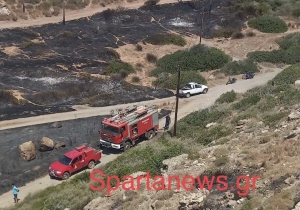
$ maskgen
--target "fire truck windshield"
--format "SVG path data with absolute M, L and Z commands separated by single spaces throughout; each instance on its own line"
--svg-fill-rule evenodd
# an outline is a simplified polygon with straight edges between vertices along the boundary
M 108 133 L 114 135 L 118 135 L 119 133 L 119 128 L 104 124 L 102 124 L 102 131 L 106 133 Z

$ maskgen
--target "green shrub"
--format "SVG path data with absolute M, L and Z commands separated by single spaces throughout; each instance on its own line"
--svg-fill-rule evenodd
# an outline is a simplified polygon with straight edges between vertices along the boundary
M 283 63 L 290 64 L 295 64 L 300 62 L 300 45 L 296 46 L 294 46 L 286 50 L 283 58 Z
M 257 62 L 263 62 L 278 63 L 291 64 L 295 64 L 300 62 L 299 49 L 300 51 L 300 34 L 298 33 L 294 33 L 286 36 L 278 40 L 277 43 L 279 44 L 280 48 L 279 50 L 267 51 L 259 51 L 248 53 L 247 57 Z
M 213 126 L 207 129 L 202 129 L 198 132 L 196 132 L 200 134 L 198 138 L 196 139 L 197 143 L 199 143 L 203 145 L 207 145 L 212 142 L 220 138 L 225 137 L 233 133 L 233 130 L 230 128 L 224 126 L 216 125 L 218 126 Z M 194 129 L 196 129 L 195 126 Z
M 135 72 L 134 68 L 128 63 L 120 61 L 115 60 L 111 62 L 110 62 L 109 66 L 105 69 L 104 74 L 112 75 L 113 74 L 124 74 L 125 77 L 129 75 L 130 74 Z
M 145 42 L 147 42 L 154 45 L 169 45 L 171 44 L 179 46 L 185 46 L 186 44 L 186 40 L 181 36 L 176 34 L 168 33 L 166 34 L 157 34 L 149 37 L 145 39 Z
M 152 145 L 148 144 L 148 145 L 142 148 L 133 148 L 129 150 L 121 156 L 118 157 L 114 160 L 106 164 L 104 168 L 105 175 L 116 175 L 121 178 L 126 175 L 136 172 L 141 171 L 149 172 L 152 176 L 157 175 L 161 173 L 161 169 L 163 166 L 162 161 L 169 158 L 177 156 L 183 153 L 184 151 L 183 145 L 176 143 L 170 142 L 166 140 L 164 143 L 159 143 L 159 145 Z M 113 181 L 112 184 L 116 184 Z
M 293 16 L 297 18 L 300 17 L 300 8 L 296 9 L 294 9 L 292 13 Z
M 232 91 L 224 93 L 216 100 L 216 103 L 222 104 L 223 103 L 231 103 L 235 101 L 237 97 L 236 91 L 235 93 L 232 89 Z
M 269 16 L 263 16 L 255 18 L 254 18 L 248 21 L 248 24 L 249 26 L 258 30 L 261 32 L 268 33 L 283 33 L 287 31 L 288 29 L 288 27 L 286 23 L 281 19 L 277 17 Z
M 279 39 L 277 42 L 279 44 L 280 48 L 281 49 L 286 50 L 294 46 L 296 46 L 300 45 L 300 33 L 291 33 L 293 34 L 289 34 Z
M 84 8 L 86 6 L 84 2 L 81 0 L 68 0 L 67 3 L 67 4 L 72 5 L 74 5 L 78 8 Z
M 159 59 L 157 63 L 157 68 L 151 72 L 151 76 L 158 76 L 159 74 L 164 72 L 169 73 L 176 73 L 178 69 L 179 62 L 181 62 L 181 71 L 194 71 L 198 70 L 202 71 L 206 71 L 215 69 L 220 68 L 231 60 L 230 56 L 226 55 L 223 51 L 215 48 L 210 48 L 206 46 L 202 45 L 197 45 L 188 50 L 179 50 L 172 54 L 166 55 Z
M 279 112 L 281 113 L 277 113 L 269 115 L 264 116 L 263 119 L 264 124 L 268 125 L 268 126 L 272 127 L 276 126 L 277 123 L 282 119 L 288 116 L 289 112 Z
M 178 78 L 178 74 L 174 74 L 169 77 L 166 73 L 161 73 L 153 83 L 153 85 L 160 88 L 164 88 L 169 89 L 176 90 L 177 86 Z M 180 81 L 180 86 L 192 81 L 197 83 L 206 85 L 207 83 L 207 82 L 203 76 L 194 71 L 183 71 L 185 72 L 181 72 Z
M 45 10 L 46 11 L 47 10 L 48 12 L 51 7 L 51 4 L 47 2 L 43 2 L 37 7 L 41 10 Z
M 253 95 L 252 95 L 245 97 L 240 101 L 232 105 L 232 108 L 240 110 L 245 110 L 250 107 L 257 104 L 261 99 L 261 97 L 255 94 Z
M 285 51 L 283 50 L 276 50 L 272 51 L 259 51 L 251 52 L 247 54 L 247 57 L 257 62 L 262 62 L 279 63 L 284 63 L 285 53 Z
M 280 85 L 290 84 L 294 84 L 296 80 L 300 79 L 300 64 L 296 64 L 289 67 L 288 67 L 274 77 L 269 83 L 269 84 L 273 84 L 277 86 Z
M 267 96 L 267 97 L 263 99 L 257 104 L 257 108 L 262 112 L 265 112 L 271 110 L 276 107 L 277 103 L 277 101 L 274 97 L 270 96 Z
M 218 156 L 217 158 L 216 156 L 215 165 L 219 167 L 220 166 L 222 166 L 226 164 L 229 160 L 228 156 Z
M 203 110 L 194 112 L 186 116 L 180 120 L 178 124 L 186 124 L 189 126 L 196 126 L 200 128 L 205 128 L 207 124 L 214 122 L 218 122 L 217 121 L 222 119 L 226 116 L 225 113 L 222 112 L 216 109 L 205 109 Z
M 253 72 L 251 73 L 259 72 L 259 70 L 256 64 L 250 59 L 244 59 L 246 60 L 239 61 L 235 61 L 225 64 L 223 68 L 222 68 L 220 72 L 224 73 L 226 76 L 229 75 L 236 75 L 243 74 L 247 72 Z
M 240 114 L 236 117 L 231 120 L 231 122 L 233 125 L 237 125 L 240 120 L 249 119 L 254 117 L 253 113 L 246 112 L 248 113 L 242 113 Z
M 212 31 L 212 36 L 216 38 L 223 38 L 221 37 L 227 38 L 231 37 L 236 31 L 237 33 L 236 29 L 230 28 L 218 28 L 220 29 L 216 29 Z

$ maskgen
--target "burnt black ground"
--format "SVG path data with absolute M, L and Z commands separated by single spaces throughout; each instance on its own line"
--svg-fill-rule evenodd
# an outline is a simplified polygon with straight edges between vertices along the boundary
M 11 183 L 15 183 L 19 187 L 23 186 L 27 183 L 47 174 L 47 169 L 51 163 L 64 153 L 82 144 L 86 143 L 91 146 L 98 148 L 99 142 L 99 134 L 98 132 L 100 128 L 102 119 L 109 116 L 98 116 L 89 118 L 66 121 L 61 122 L 63 127 L 59 128 L 51 128 L 52 123 L 45 124 L 12 129 L 0 131 L 0 151 L 1 155 L 0 160 L 0 195 L 10 190 Z M 35 145 L 37 153 L 36 159 L 28 162 L 23 160 L 20 156 L 18 145 L 28 141 L 33 141 Z M 47 137 L 52 139 L 57 142 L 64 142 L 67 147 L 52 151 L 44 152 L 38 151 L 39 147 L 39 143 L 42 137 Z M 169 110 L 162 110 L 159 115 L 159 120 L 171 112 Z M 115 153 L 115 150 L 111 151 L 106 149 L 101 148 L 104 154 Z
M 101 75 L 108 62 L 119 58 L 117 54 L 105 47 L 118 48 L 126 43 L 134 44 L 148 37 L 171 30 L 186 33 L 199 34 L 200 18 L 200 11 L 203 5 L 208 9 L 209 0 L 195 4 L 188 2 L 155 6 L 146 6 L 133 10 L 109 10 L 93 15 L 90 19 L 84 18 L 67 22 L 66 25 L 58 24 L 52 24 L 24 29 L 6 29 L 0 31 L 0 89 L 16 89 L 26 94 L 24 97 L 41 106 L 26 105 L 22 107 L 5 105 L 1 106 L 0 120 L 16 118 L 19 113 L 29 112 L 25 115 L 20 115 L 19 117 L 31 116 L 50 113 L 47 109 L 51 106 L 52 112 L 60 112 L 63 105 L 65 111 L 70 111 L 70 105 L 81 103 L 88 103 L 94 106 L 102 106 L 140 101 L 145 99 L 162 98 L 172 96 L 172 92 L 165 90 L 156 90 L 128 84 L 124 82 L 118 82 L 96 79 L 87 83 L 74 75 L 82 71 Z M 211 38 L 211 31 L 217 27 L 227 27 L 240 28 L 244 26 L 243 21 L 237 19 L 226 6 L 227 1 L 215 0 L 213 6 L 212 14 L 204 16 L 203 38 Z M 20 48 L 23 52 L 16 56 L 9 56 L 1 52 L 1 48 L 13 46 Z M 158 21 L 151 22 L 152 17 Z M 116 84 L 118 89 L 113 89 Z M 216 8 L 221 5 L 221 9 Z

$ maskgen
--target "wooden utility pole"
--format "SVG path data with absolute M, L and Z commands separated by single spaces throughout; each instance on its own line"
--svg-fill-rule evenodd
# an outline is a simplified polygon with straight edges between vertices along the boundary
M 175 113 L 174 128 L 174 132 L 173 136 L 176 136 L 177 132 L 176 134 L 177 130 L 177 119 L 178 109 L 179 95 L 180 79 L 180 73 L 181 69 L 180 69 L 181 67 L 179 63 L 178 65 L 178 80 L 177 85 L 176 98 L 176 102 Z
M 65 0 L 63 2 L 63 25 L 65 25 Z
M 213 0 L 210 0 L 209 14 L 210 16 L 212 8 Z
M 200 32 L 200 43 L 201 45 L 202 37 L 203 26 L 204 12 L 204 6 L 202 10 L 201 19 Z

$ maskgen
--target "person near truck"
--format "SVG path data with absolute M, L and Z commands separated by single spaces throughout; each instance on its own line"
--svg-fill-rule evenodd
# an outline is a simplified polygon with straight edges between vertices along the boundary
M 18 195 L 19 189 L 14 185 L 16 184 L 12 184 L 12 188 L 14 196 L 14 203 L 18 203 L 19 199 L 18 200 Z
M 165 126 L 164 129 L 167 130 L 169 129 L 169 126 L 171 122 L 171 119 L 169 115 L 167 115 L 166 118 Z

